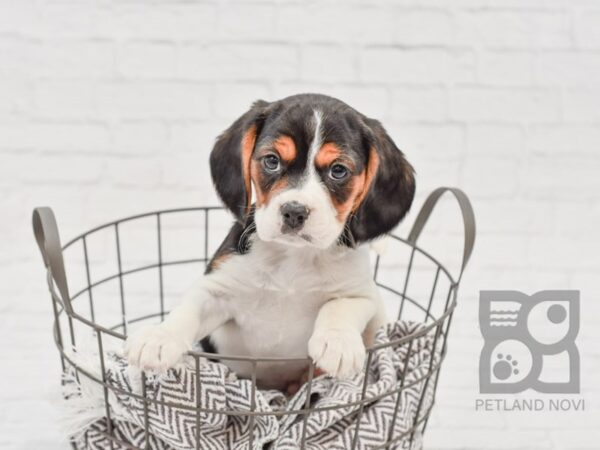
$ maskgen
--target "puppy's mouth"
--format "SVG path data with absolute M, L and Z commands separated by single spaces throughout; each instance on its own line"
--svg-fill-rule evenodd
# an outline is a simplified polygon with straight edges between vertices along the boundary
M 275 240 L 280 243 L 293 246 L 298 247 L 309 245 L 313 245 L 314 241 L 313 236 L 301 231 L 290 231 L 283 233 L 277 238 Z
M 309 243 L 313 241 L 313 239 L 310 234 L 309 234 L 305 231 L 303 229 L 299 229 L 295 230 L 290 228 L 284 224 L 284 225 L 281 226 L 281 232 L 284 237 L 288 236 L 294 238 L 299 238 Z

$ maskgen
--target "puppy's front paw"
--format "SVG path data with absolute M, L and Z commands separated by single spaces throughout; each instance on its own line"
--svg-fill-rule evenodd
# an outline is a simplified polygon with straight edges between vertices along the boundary
M 309 355 L 318 367 L 326 373 L 335 377 L 345 379 L 350 378 L 360 372 L 363 367 L 366 353 L 361 334 L 354 330 L 346 329 L 328 329 L 324 330 L 315 330 L 308 344 L 308 349 Z
M 159 325 L 154 325 L 139 330 L 131 335 L 127 340 L 125 347 L 125 355 L 131 365 L 136 366 L 144 370 L 152 370 L 160 372 L 164 372 L 175 365 L 184 353 L 189 350 L 189 346 L 179 337 L 163 326 Z

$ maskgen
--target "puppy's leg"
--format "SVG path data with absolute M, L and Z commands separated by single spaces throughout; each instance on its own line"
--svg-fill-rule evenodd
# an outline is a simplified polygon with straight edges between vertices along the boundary
M 181 304 L 174 308 L 160 325 L 147 326 L 132 334 L 127 340 L 125 347 L 125 354 L 130 364 L 146 370 L 154 370 L 163 372 L 177 363 L 183 354 L 191 349 L 193 343 L 197 340 L 205 337 L 230 318 L 218 300 L 204 286 L 203 280 L 201 280 L 187 292 Z
M 372 298 L 364 297 L 356 297 L 354 298 L 341 298 L 328 301 L 321 308 L 316 319 L 314 331 L 309 341 L 308 348 L 309 354 L 317 366 L 328 374 L 340 378 L 350 378 L 362 369 L 365 358 L 365 347 L 362 334 L 377 312 L 377 304 Z
M 381 326 L 385 325 L 388 321 L 384 304 L 380 297 L 378 292 L 371 297 L 374 302 L 375 306 L 375 313 L 372 317 L 367 324 L 365 329 L 362 334 L 365 345 L 369 346 L 373 344 L 375 340 L 375 335 L 377 331 Z

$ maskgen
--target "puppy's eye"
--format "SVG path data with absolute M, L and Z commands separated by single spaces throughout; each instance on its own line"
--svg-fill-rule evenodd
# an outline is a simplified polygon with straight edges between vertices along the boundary
M 342 180 L 348 176 L 349 174 L 349 169 L 344 166 L 340 164 L 333 164 L 330 169 L 329 174 L 329 176 L 333 179 L 337 181 Z
M 275 172 L 279 171 L 281 164 L 280 165 L 280 160 L 277 156 L 273 154 L 269 154 L 264 157 L 262 161 L 263 163 L 264 168 L 269 172 Z

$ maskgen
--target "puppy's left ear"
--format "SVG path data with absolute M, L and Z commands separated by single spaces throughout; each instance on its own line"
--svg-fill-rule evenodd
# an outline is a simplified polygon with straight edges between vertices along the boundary
M 350 217 L 348 225 L 356 244 L 371 240 L 392 230 L 403 218 L 410 208 L 414 197 L 415 187 L 414 170 L 379 122 L 372 119 L 365 118 L 366 129 L 364 138 L 369 154 L 366 171 L 366 181 L 365 186 L 366 192 L 361 196 L 360 203 Z
M 260 100 L 255 102 L 249 110 L 235 121 L 229 128 L 218 137 L 210 156 L 210 164 L 212 179 L 220 198 L 241 223 L 244 223 L 250 211 L 252 200 L 252 193 L 250 173 L 250 163 L 256 140 L 266 117 L 267 102 Z

